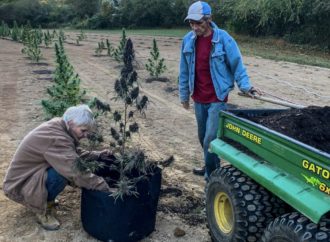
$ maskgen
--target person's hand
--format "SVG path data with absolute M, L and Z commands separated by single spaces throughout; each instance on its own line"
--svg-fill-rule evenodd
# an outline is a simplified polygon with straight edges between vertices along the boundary
M 190 106 L 189 101 L 185 101 L 187 102 L 181 102 L 182 105 L 184 109 L 188 110 Z
M 118 188 L 109 187 L 108 191 L 106 192 L 114 193 L 118 192 Z
M 118 192 L 118 188 L 110 187 L 104 179 L 105 185 L 106 186 L 104 186 L 99 190 L 104 192 L 113 193 Z
M 246 93 L 251 97 L 255 97 L 256 94 L 261 95 L 263 94 L 261 90 L 257 88 L 253 87 L 251 87 L 249 91 Z
M 109 156 L 113 154 L 109 149 L 105 149 L 101 151 L 100 150 L 99 156 Z
M 99 159 L 103 160 L 108 158 L 112 155 L 114 154 L 108 149 L 105 149 L 101 151 L 96 152 L 98 153 L 98 160 L 101 160 Z

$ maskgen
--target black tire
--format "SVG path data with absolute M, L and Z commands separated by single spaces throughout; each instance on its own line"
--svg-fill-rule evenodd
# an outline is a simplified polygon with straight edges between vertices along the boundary
M 330 231 L 329 227 L 330 225 L 329 220 L 322 220 L 318 225 L 313 223 L 309 219 L 297 212 L 285 214 L 275 219 L 267 226 L 261 239 L 262 242 L 330 242 Z
M 270 201 L 272 205 L 272 211 L 271 211 L 273 219 L 274 218 L 276 218 L 287 213 L 290 213 L 295 211 L 292 207 L 282 200 L 276 196 L 277 195 L 272 194 L 270 200 Z
M 270 194 L 262 187 L 253 181 L 237 169 L 231 166 L 225 166 L 214 171 L 211 176 L 206 191 L 206 212 L 208 225 L 212 239 L 219 242 L 253 242 L 259 240 L 268 222 L 272 220 L 272 206 L 270 202 Z

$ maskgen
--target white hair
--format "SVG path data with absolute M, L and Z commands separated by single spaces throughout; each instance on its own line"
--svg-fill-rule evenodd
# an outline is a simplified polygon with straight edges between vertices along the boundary
M 62 117 L 66 124 L 71 121 L 76 125 L 79 126 L 86 126 L 90 128 L 91 128 L 94 126 L 95 122 L 92 111 L 91 110 L 87 105 L 80 105 L 76 106 L 73 106 L 68 108 L 63 115 L 63 117 Z

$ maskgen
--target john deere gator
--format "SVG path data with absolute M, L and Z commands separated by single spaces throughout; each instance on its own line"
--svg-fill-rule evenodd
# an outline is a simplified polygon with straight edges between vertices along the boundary
M 282 110 L 236 110 L 221 112 L 217 139 L 211 142 L 210 151 L 218 155 L 221 160 L 229 163 L 212 172 L 206 191 L 206 209 L 208 225 L 213 240 L 218 242 L 251 241 L 274 242 L 299 242 L 330 241 L 330 154 L 322 151 L 242 117 L 246 117 L 271 114 Z

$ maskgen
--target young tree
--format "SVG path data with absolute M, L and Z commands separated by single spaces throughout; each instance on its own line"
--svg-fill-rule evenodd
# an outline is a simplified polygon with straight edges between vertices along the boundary
M 45 33 L 44 31 L 44 36 L 43 38 L 45 46 L 48 47 L 52 44 L 53 39 L 51 34 L 50 33 L 48 29 Z
M 11 32 L 11 36 L 12 40 L 17 41 L 21 40 L 20 39 L 20 30 L 18 26 L 16 21 L 14 21 L 13 28 Z
M 27 40 L 28 42 L 28 40 L 30 33 L 30 32 L 32 29 L 30 22 L 31 21 L 27 21 L 27 23 L 28 24 L 24 25 L 22 32 L 21 40 L 24 44 Z
M 124 27 L 122 30 L 122 35 L 121 40 L 118 47 L 114 50 L 113 55 L 116 61 L 121 62 L 123 59 L 123 54 L 127 39 L 126 37 L 126 33 Z
M 58 116 L 62 116 L 64 112 L 68 107 L 77 105 L 84 102 L 83 98 L 87 92 L 85 90 L 81 90 L 80 85 L 80 79 L 78 74 L 74 73 L 74 70 L 72 66 L 69 62 L 65 53 L 63 45 L 63 40 L 59 37 L 59 42 L 55 44 L 56 61 L 57 65 L 54 75 L 54 85 L 46 90 L 50 98 L 47 100 L 42 100 L 42 105 L 46 113 L 47 118 L 50 118 Z
M 106 40 L 107 54 L 108 56 L 112 57 L 114 54 L 114 49 L 112 45 L 111 44 L 107 38 Z
M 79 35 L 77 35 L 76 44 L 78 47 L 80 45 L 80 41 L 82 41 L 86 39 L 87 37 L 83 31 L 84 30 L 81 30 Z
M 96 56 L 100 56 L 102 53 L 104 49 L 106 49 L 103 39 L 102 38 L 101 42 L 98 42 L 98 46 L 95 50 L 95 52 Z
M 0 29 L 0 36 L 2 37 L 6 37 L 10 36 L 11 33 L 10 29 L 7 24 L 3 21 L 2 21 Z
M 82 29 L 81 28 L 80 34 L 78 36 L 79 41 L 82 41 L 87 39 L 87 37 L 85 33 L 84 33 Z
M 148 57 L 148 62 L 145 66 L 151 77 L 159 78 L 159 76 L 163 73 L 164 73 L 167 68 L 165 64 L 164 63 L 164 58 L 160 58 L 160 53 L 158 48 L 157 43 L 155 39 L 153 39 L 153 46 L 151 51 L 150 52 L 151 57 L 149 59 Z
M 42 55 L 40 47 L 39 48 L 40 40 L 38 34 L 36 31 L 37 30 L 30 30 L 24 38 L 25 39 L 23 43 L 24 44 L 24 48 L 22 49 L 22 53 L 26 54 L 29 58 L 36 62 L 39 62 L 40 58 L 41 60 Z

